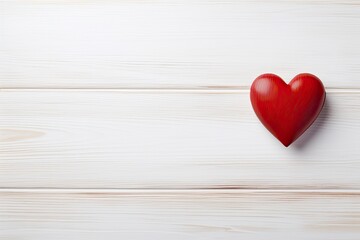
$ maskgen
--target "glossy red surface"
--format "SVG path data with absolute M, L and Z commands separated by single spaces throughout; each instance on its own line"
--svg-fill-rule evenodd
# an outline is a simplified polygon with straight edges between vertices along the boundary
M 303 73 L 294 77 L 290 83 L 286 84 L 279 76 L 272 74 L 263 74 L 255 79 L 251 87 L 250 97 L 253 108 L 256 114 L 262 123 L 281 143 L 287 147 L 292 143 L 306 131 L 316 119 L 324 105 L 326 93 L 323 85 L 319 78 L 311 74 Z

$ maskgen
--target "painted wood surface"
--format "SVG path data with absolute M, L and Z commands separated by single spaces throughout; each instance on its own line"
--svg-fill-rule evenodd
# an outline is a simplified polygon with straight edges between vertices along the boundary
M 0 0 L 0 239 L 9 240 L 81 240 L 110 239 L 158 240 L 267 239 L 360 240 L 360 82 L 360 5 L 358 0 L 281 1 L 205 0 L 77 0 Z M 248 89 L 253 79 L 264 72 L 274 72 L 288 81 L 299 72 L 312 72 L 322 79 L 328 92 L 325 108 L 312 128 L 289 148 L 285 148 L 264 129 L 251 109 Z
M 65 239 L 69 240 L 126 239 L 146 240 L 151 239 L 168 239 L 177 240 L 190 239 L 201 240 L 224 239 L 234 240 L 243 239 L 253 240 L 282 239 L 292 239 L 297 240 L 310 239 L 314 240 L 335 239 L 358 240 L 360 236 L 360 192 L 320 192 L 302 191 L 298 192 L 256 191 L 204 191 L 186 192 L 166 191 L 162 192 L 94 191 L 78 191 L 74 193 L 42 191 L 38 192 L 34 191 L 21 192 L 17 191 L 1 191 L 0 196 L 0 239 L 26 239 L 30 240 Z
M 240 188 L 333 189 L 360 189 L 360 160 L 359 155 L 360 121 L 360 93 L 333 91 L 328 93 L 325 108 L 312 128 L 293 145 L 288 148 L 283 147 L 260 123 L 253 112 L 247 91 L 203 91 L 159 91 L 122 90 L 114 91 L 63 91 L 8 91 L 0 93 L 0 114 L 0 187 L 110 188 Z
M 267 1 L 163 0 L 138 1 L 92 0 L 73 1 L 63 0 L 2 0 L 0 8 L 0 87 L 7 88 L 200 88 L 211 88 L 246 87 L 259 75 L 266 72 L 275 72 L 288 81 L 300 72 L 312 72 L 322 79 L 328 88 L 359 88 L 360 70 L 360 12 L 359 1 Z

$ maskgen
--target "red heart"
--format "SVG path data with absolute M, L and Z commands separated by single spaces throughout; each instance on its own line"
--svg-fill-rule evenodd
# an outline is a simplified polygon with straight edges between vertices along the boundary
M 272 74 L 264 74 L 256 78 L 251 86 L 250 97 L 253 108 L 256 114 L 262 123 L 281 143 L 287 147 L 305 132 L 317 118 L 324 104 L 326 95 L 324 87 L 320 79 L 313 75 L 305 72 L 294 77 L 290 83 L 286 84 L 279 76 Z

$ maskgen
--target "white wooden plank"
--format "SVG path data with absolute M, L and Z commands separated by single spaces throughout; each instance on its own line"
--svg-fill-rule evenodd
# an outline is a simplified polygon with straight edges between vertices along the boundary
M 183 0 L 117 1 L 86 0 L 82 1 L 52 0 L 2 1 L 0 11 L 0 87 L 7 88 L 157 88 L 238 87 L 249 86 L 253 79 L 264 72 L 274 72 L 289 80 L 299 72 L 310 72 L 319 76 L 327 87 L 358 88 L 360 75 L 360 33 L 360 8 L 359 1 L 344 1 L 340 0 L 324 1 L 223 1 L 207 0 L 187 1 Z
M 0 193 L 0 239 L 9 239 L 45 240 L 50 239 L 85 240 L 106 239 L 110 240 L 127 239 L 142 240 L 165 239 L 179 240 L 188 239 L 204 240 L 227 239 L 231 240 L 246 239 L 250 240 L 287 239 L 301 240 L 306 239 L 318 240 L 331 239 L 358 240 L 360 236 L 360 194 L 349 192 L 324 192 L 320 193 L 304 192 L 206 192 L 184 193 L 171 192 L 153 193 L 130 192 L 112 193 L 101 192 L 73 193 L 25 193 L 12 191 Z
M 2 91 L 0 97 L 0 187 L 119 188 L 313 188 L 337 188 L 360 189 L 360 151 L 359 147 L 360 133 L 360 92 L 332 92 L 328 93 L 326 105 L 318 120 L 308 132 L 289 148 L 285 148 L 267 132 L 257 119 L 250 105 L 248 92 L 243 91 L 85 91 Z

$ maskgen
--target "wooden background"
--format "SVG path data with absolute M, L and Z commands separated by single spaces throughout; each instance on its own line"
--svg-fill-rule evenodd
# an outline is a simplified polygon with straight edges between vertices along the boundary
M 269 239 L 360 240 L 360 1 L 334 0 L 297 1 L 173 0 L 0 0 L 0 240 L 72 240 L 123 239 L 262 240 Z M 288 81 L 299 72 L 310 72 L 317 75 L 325 84 L 328 93 L 325 107 L 315 124 L 292 146 L 285 148 L 265 130 L 254 114 L 249 101 L 249 86 L 256 76 L 266 72 L 274 72 Z

